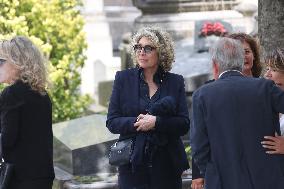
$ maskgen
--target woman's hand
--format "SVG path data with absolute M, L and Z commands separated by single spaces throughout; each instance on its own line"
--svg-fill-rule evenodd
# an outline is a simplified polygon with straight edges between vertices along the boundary
M 204 179 L 202 178 L 196 178 L 198 179 L 194 179 L 192 180 L 191 189 L 203 189 L 204 185 Z
M 271 154 L 284 154 L 284 137 L 282 136 L 278 136 L 276 132 L 275 137 L 271 136 L 267 136 L 263 137 L 267 140 L 262 141 L 261 143 L 264 148 L 268 149 L 268 151 L 266 151 L 266 153 Z
M 148 131 L 152 129 L 154 129 L 156 121 L 156 116 L 151 115 L 147 114 L 140 114 L 137 118 L 137 122 L 133 125 L 135 126 L 137 131 Z

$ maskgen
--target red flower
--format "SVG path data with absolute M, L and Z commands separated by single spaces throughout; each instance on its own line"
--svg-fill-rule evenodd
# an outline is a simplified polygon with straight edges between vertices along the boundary
M 202 37 L 210 36 L 211 35 L 222 36 L 227 33 L 226 29 L 224 28 L 223 24 L 222 24 L 219 22 L 212 23 L 210 22 L 205 22 L 202 27 L 201 30 L 200 34 L 198 34 Z

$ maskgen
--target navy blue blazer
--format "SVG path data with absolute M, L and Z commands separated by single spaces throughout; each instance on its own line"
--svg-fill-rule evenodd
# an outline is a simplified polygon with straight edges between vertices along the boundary
M 154 132 L 162 133 L 167 135 L 169 140 L 168 147 L 170 157 L 175 168 L 180 175 L 183 171 L 189 168 L 188 161 L 185 152 L 183 144 L 180 138 L 188 132 L 189 128 L 189 116 L 185 93 L 184 78 L 180 75 L 166 72 L 160 88 L 160 98 L 170 96 L 175 99 L 176 105 L 176 115 L 172 116 L 157 116 L 157 118 Z M 123 136 L 135 133 L 137 132 L 134 126 L 137 116 L 140 114 L 139 109 L 139 72 L 138 68 L 135 68 L 117 72 L 115 78 L 112 93 L 110 100 L 106 124 L 107 128 L 113 133 Z
M 266 154 L 261 142 L 266 135 L 274 135 L 275 131 L 279 133 L 279 119 L 278 112 L 284 112 L 284 92 L 280 89 L 271 81 L 261 78 L 250 78 L 242 76 L 238 71 L 230 71 L 223 74 L 220 79 L 205 85 L 198 89 L 193 95 L 192 110 L 191 143 L 193 158 L 200 170 L 201 175 L 205 176 L 205 185 L 206 189 L 272 189 L 284 189 L 284 155 L 272 155 Z

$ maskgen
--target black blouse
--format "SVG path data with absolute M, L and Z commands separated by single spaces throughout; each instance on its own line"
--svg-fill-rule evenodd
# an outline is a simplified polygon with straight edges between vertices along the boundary
M 160 88 L 165 74 L 164 74 L 163 70 L 159 67 L 157 71 L 154 75 L 154 81 L 158 86 L 158 88 L 154 95 L 150 98 L 149 93 L 149 87 L 145 80 L 143 69 L 140 68 L 139 71 L 140 76 L 139 83 L 139 105 L 140 113 L 143 114 L 147 114 L 147 113 L 151 114 L 150 110 L 154 105 L 155 103 L 159 101 L 160 97 L 160 92 L 161 92 Z M 158 137 L 155 135 L 153 131 L 149 131 L 147 132 L 140 132 L 136 137 L 136 146 L 134 152 L 135 157 L 132 163 L 135 167 L 135 164 L 143 164 L 147 166 L 152 166 L 152 157 L 154 153 L 156 145 L 156 144 L 153 143 L 153 139 Z
M 140 69 L 140 80 L 139 87 L 140 85 L 139 92 L 140 108 L 140 112 L 144 114 L 149 113 L 148 109 L 149 110 L 152 107 L 154 103 L 160 99 L 160 88 L 164 77 L 164 73 L 162 69 L 159 67 L 157 71 L 154 75 L 153 81 L 157 84 L 158 88 L 154 95 L 150 98 L 149 93 L 149 87 L 147 83 L 145 81 L 144 73 L 142 69 Z

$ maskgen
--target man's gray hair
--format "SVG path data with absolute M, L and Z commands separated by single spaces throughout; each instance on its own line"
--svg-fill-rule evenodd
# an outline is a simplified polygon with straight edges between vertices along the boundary
M 219 66 L 219 71 L 220 73 L 228 70 L 235 70 L 242 71 L 242 70 L 244 63 L 244 52 L 243 47 L 240 41 L 224 37 L 218 40 L 210 50 L 211 56 L 212 54 L 212 60 L 214 60 Z

